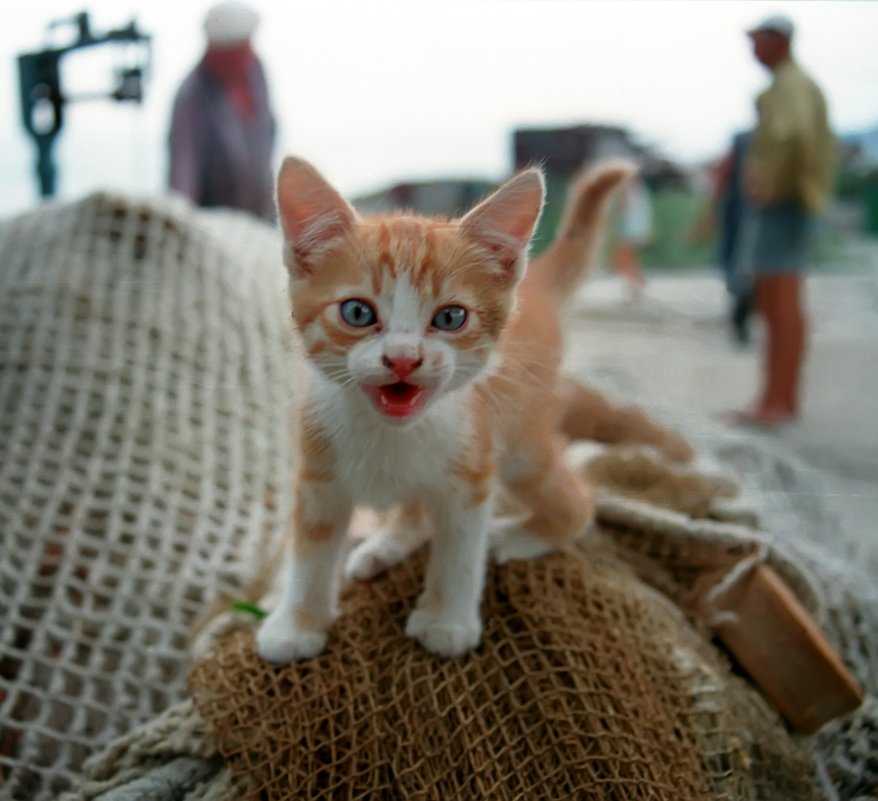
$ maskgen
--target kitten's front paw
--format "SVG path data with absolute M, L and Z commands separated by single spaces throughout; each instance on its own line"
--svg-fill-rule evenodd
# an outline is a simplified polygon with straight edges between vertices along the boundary
M 541 538 L 537 537 L 518 527 L 504 529 L 494 537 L 491 546 L 491 552 L 496 563 L 501 565 L 513 560 L 520 560 L 529 561 L 553 552 L 555 549 L 552 544 Z
M 276 610 L 263 621 L 256 635 L 257 651 L 262 658 L 272 663 L 284 665 L 295 661 L 312 658 L 318 655 L 324 650 L 327 639 L 327 633 L 303 629 L 294 625 L 290 612 Z
M 347 558 L 344 571 L 345 577 L 349 580 L 367 580 L 379 575 L 386 570 L 403 561 L 408 556 L 408 550 L 403 544 L 388 538 L 375 536 L 364 540 L 353 549 Z
M 477 618 L 471 621 L 462 621 L 440 617 L 435 613 L 423 610 L 415 610 L 409 615 L 405 630 L 406 635 L 418 641 L 424 648 L 432 653 L 445 657 L 457 657 L 476 647 L 481 640 L 481 623 Z

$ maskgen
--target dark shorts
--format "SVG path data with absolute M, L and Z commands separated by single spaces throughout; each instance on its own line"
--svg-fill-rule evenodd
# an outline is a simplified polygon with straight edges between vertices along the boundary
M 759 208 L 752 211 L 749 235 L 750 241 L 747 256 L 748 265 L 753 275 L 768 275 L 804 271 L 814 236 L 815 217 L 803 209 L 799 203 L 790 201 Z

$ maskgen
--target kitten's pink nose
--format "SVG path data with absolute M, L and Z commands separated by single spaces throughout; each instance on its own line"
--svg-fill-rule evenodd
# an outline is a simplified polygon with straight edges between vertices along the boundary
M 421 366 L 423 362 L 423 358 L 398 357 L 389 357 L 383 354 L 382 362 L 387 368 L 393 371 L 397 378 L 401 381 L 405 379 L 408 375 Z

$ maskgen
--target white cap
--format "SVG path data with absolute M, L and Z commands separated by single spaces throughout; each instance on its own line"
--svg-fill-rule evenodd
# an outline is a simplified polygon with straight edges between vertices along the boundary
M 204 18 L 204 30 L 209 44 L 218 46 L 239 44 L 250 40 L 258 25 L 259 19 L 257 13 L 244 3 L 233 0 L 227 0 L 211 7 Z
M 747 31 L 748 35 L 753 35 L 757 33 L 772 32 L 777 34 L 788 40 L 792 39 L 794 31 L 794 24 L 789 18 L 783 15 L 774 15 L 767 18 L 757 25 Z

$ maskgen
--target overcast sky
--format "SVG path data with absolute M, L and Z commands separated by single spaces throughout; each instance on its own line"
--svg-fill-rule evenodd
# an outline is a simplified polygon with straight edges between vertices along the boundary
M 724 2 L 720 0 L 613 2 L 558 0 L 317 0 L 284 3 L 253 0 L 263 19 L 255 42 L 268 70 L 280 132 L 278 155 L 294 152 L 314 162 L 347 194 L 372 190 L 392 181 L 441 175 L 499 178 L 511 168 L 510 133 L 515 126 L 605 122 L 625 125 L 672 157 L 693 163 L 721 152 L 733 130 L 752 124 L 754 95 L 767 83 L 767 74 L 753 61 L 744 30 L 768 14 L 784 12 L 797 23 L 796 47 L 800 60 L 825 88 L 836 129 L 846 131 L 878 126 L 878 2 Z M 36 0 L 4 8 L 0 37 L 0 175 L 0 214 L 34 203 L 33 147 L 20 131 L 14 54 L 42 46 L 46 22 L 88 7 L 96 31 L 119 26 L 134 18 L 154 36 L 153 70 L 143 107 L 90 103 L 71 106 L 57 153 L 61 197 L 75 197 L 100 185 L 149 193 L 163 187 L 168 112 L 176 86 L 202 52 L 201 20 L 210 3 L 115 0 Z M 112 48 L 69 56 L 62 71 L 69 91 L 98 89 L 115 64 Z

